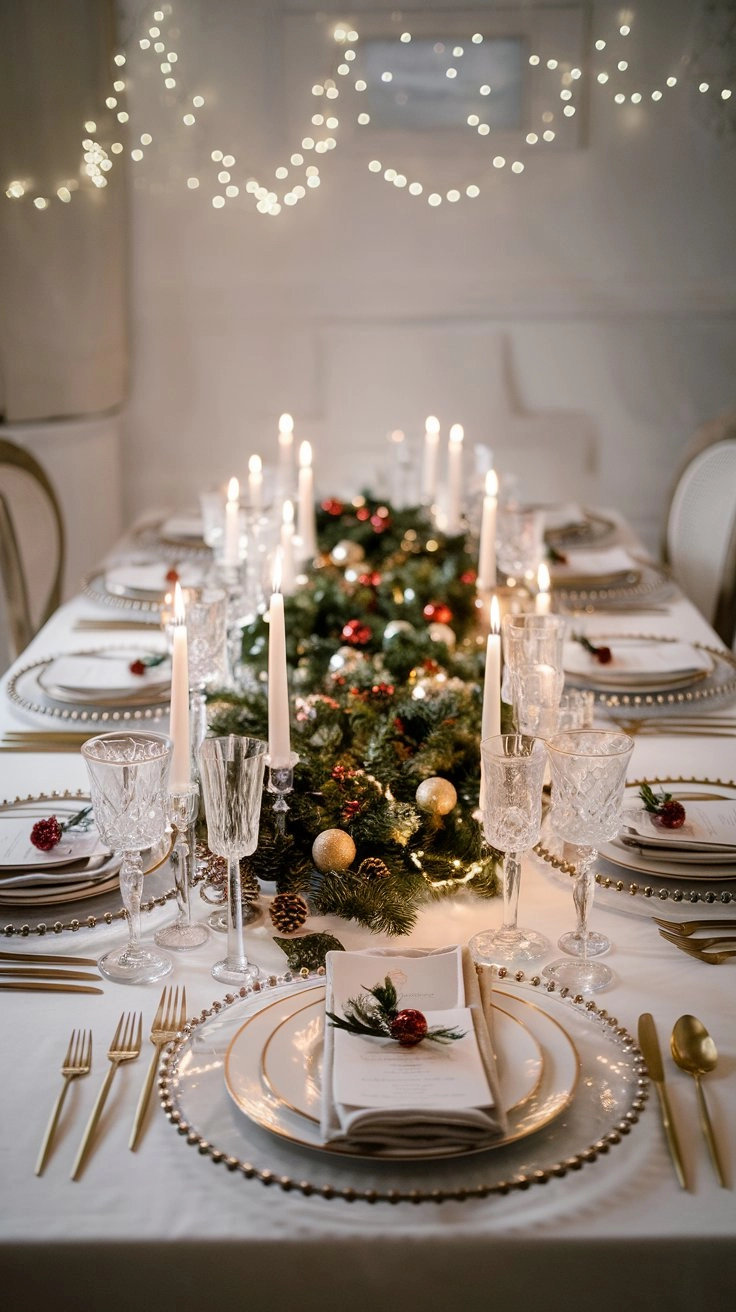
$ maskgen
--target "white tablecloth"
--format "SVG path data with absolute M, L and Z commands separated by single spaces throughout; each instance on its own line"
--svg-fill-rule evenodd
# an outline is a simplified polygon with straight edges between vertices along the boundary
M 379 1205 L 300 1197 L 229 1173 L 189 1147 L 155 1107 L 138 1153 L 128 1152 L 127 1137 L 143 1074 L 143 1060 L 119 1071 L 102 1123 L 99 1142 L 79 1183 L 68 1180 L 78 1141 L 105 1070 L 104 1052 L 121 1010 L 140 1007 L 149 1026 L 160 991 L 158 986 L 123 988 L 105 983 L 103 997 L 3 994 L 0 1034 L 2 1220 L 0 1224 L 0 1283 L 6 1307 L 116 1308 L 246 1307 L 307 1311 L 345 1305 L 355 1312 L 416 1307 L 435 1312 L 451 1307 L 634 1308 L 731 1309 L 736 1285 L 736 1207 L 734 1191 L 718 1188 L 697 1126 L 694 1084 L 666 1058 L 668 1080 L 693 1189 L 687 1194 L 676 1186 L 654 1097 L 626 1142 L 593 1164 L 525 1192 L 464 1203 Z M 716 968 L 689 959 L 662 941 L 646 912 L 658 909 L 611 893 L 597 902 L 593 922 L 611 937 L 615 985 L 596 1000 L 635 1035 L 639 1012 L 653 1012 L 665 1054 L 672 1023 L 682 1011 L 699 1015 L 717 1040 L 721 1062 L 706 1084 L 715 1130 L 722 1144 L 729 1183 L 736 1177 L 736 962 Z M 632 768 L 641 775 L 736 776 L 734 739 L 639 737 Z M 97 1046 L 93 1074 L 72 1086 L 59 1139 L 43 1178 L 34 1177 L 34 1163 L 59 1081 L 60 1062 L 73 1026 L 91 1026 Z M 87 784 L 83 762 L 75 755 L 0 755 L 0 797 Z M 570 889 L 533 856 L 525 863 L 519 919 L 542 928 L 554 942 L 574 919 Z M 465 899 L 437 904 L 425 912 L 410 942 L 421 947 L 466 940 L 474 930 L 500 921 L 501 903 Z M 663 615 L 607 617 L 607 631 L 672 634 L 713 642 L 712 633 L 690 605 L 680 599 Z M 208 973 L 223 940 L 220 936 L 194 952 L 176 954 L 173 983 L 185 983 L 192 1015 L 226 992 Z M 58 612 L 26 656 L 95 645 L 96 635 L 73 632 L 76 618 L 103 613 L 81 597 Z M 92 956 L 122 935 L 120 927 L 62 935 L 48 946 Z M 284 960 L 263 924 L 248 934 L 250 955 L 268 970 L 283 970 Z M 310 920 L 310 929 L 326 926 L 349 947 L 368 943 L 371 936 L 350 924 Z M 1 728 L 40 727 L 2 700 Z M 42 951 L 43 939 L 27 945 Z

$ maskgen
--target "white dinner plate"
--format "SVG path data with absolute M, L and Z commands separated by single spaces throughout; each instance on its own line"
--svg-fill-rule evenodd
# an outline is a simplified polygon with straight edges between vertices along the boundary
M 494 1044 L 497 1054 L 501 1096 L 505 1104 L 520 1099 L 509 1111 L 509 1130 L 490 1147 L 495 1148 L 534 1133 L 558 1116 L 573 1098 L 579 1075 L 579 1058 L 573 1042 L 560 1024 L 534 1004 L 497 989 L 494 993 Z M 367 1154 L 344 1145 L 322 1143 L 316 1111 L 321 1096 L 319 1060 L 315 1059 L 307 1076 L 300 1079 L 280 1065 L 278 1079 L 286 1083 L 288 1101 L 264 1079 L 264 1052 L 278 1029 L 305 1009 L 304 997 L 313 994 L 312 1003 L 323 1012 L 325 993 L 324 984 L 278 1000 L 249 1018 L 234 1037 L 225 1059 L 225 1084 L 234 1102 L 254 1123 L 298 1145 L 341 1155 L 381 1157 L 381 1153 Z M 532 1066 L 523 1077 L 514 1069 L 517 1051 L 522 1064 L 529 1061 L 532 1051 L 528 1035 L 544 1056 L 540 1068 Z M 316 1053 L 320 1038 L 318 1022 L 305 1037 Z M 482 1149 L 461 1149 L 457 1155 L 489 1150 L 487 1145 Z M 538 1071 L 539 1081 L 532 1089 L 532 1073 Z M 309 1063 L 308 1053 L 301 1054 L 302 1067 Z M 307 1112 L 297 1109 L 298 1101 L 306 1102 Z M 427 1150 L 426 1157 L 448 1156 Z M 272 1059 L 268 1068 L 272 1076 L 276 1065 Z M 496 1006 L 505 1016 L 495 1017 Z
M 565 673 L 578 681 L 583 681 L 592 688 L 604 690 L 630 690 L 674 689 L 688 686 L 710 674 L 714 667 L 714 661 L 707 651 L 687 643 L 659 641 L 655 638 L 586 634 L 587 639 L 597 645 L 610 647 L 612 657 L 611 663 L 603 665 L 578 641 L 572 640 L 565 643 L 563 659 Z
M 599 855 L 611 863 L 624 869 L 664 877 L 722 880 L 733 880 L 736 876 L 736 856 L 733 860 L 713 859 L 714 854 L 696 852 L 684 853 L 679 857 L 669 852 L 654 852 L 624 845 L 618 841 L 600 845 Z M 731 784 L 705 781 L 697 782 L 686 781 L 680 787 L 675 783 L 665 783 L 661 785 L 677 801 L 681 796 L 686 806 L 688 798 L 694 801 L 699 793 L 704 797 L 718 794 L 725 799 L 736 800 L 736 788 Z M 636 783 L 626 784 L 624 796 L 624 807 L 632 804 L 638 799 L 640 785 Z M 652 781 L 652 787 L 660 788 L 660 781 Z

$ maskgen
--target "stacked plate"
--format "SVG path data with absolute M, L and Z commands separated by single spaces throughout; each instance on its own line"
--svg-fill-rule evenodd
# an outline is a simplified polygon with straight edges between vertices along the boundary
M 115 887 L 120 862 L 103 844 L 88 815 L 78 825 L 63 833 L 61 841 L 47 852 L 41 851 L 31 843 L 30 834 L 35 821 L 55 815 L 61 824 L 79 814 L 85 806 L 85 799 L 75 798 L 41 802 L 29 801 L 4 805 L 0 813 L 0 907 L 35 907 L 61 904 L 86 898 Z
M 650 785 L 655 793 L 669 793 L 685 807 L 686 821 L 679 829 L 665 829 L 644 807 L 639 796 L 639 784 L 629 784 L 626 788 L 622 829 L 617 839 L 601 847 L 600 854 L 608 864 L 619 870 L 633 871 L 660 878 L 700 881 L 724 881 L 736 879 L 736 789 L 735 785 L 702 780 L 672 784 L 656 782 Z
M 103 723 L 109 727 L 122 721 L 154 718 L 167 709 L 170 699 L 171 666 L 168 656 L 160 660 L 162 653 L 148 650 L 112 647 L 70 653 L 43 658 L 17 671 L 9 680 L 7 689 L 9 698 L 24 710 L 68 720 Z
M 566 503 L 543 506 L 545 522 L 544 536 L 548 545 L 556 551 L 566 550 L 572 547 L 600 547 L 610 544 L 616 537 L 618 531 L 615 522 L 603 516 L 589 511 L 574 503 Z
M 83 587 L 85 594 L 94 600 L 112 606 L 148 612 L 159 612 L 167 594 L 172 590 L 171 572 L 175 571 L 182 588 L 198 588 L 204 584 L 208 565 L 191 559 L 181 560 L 176 559 L 168 560 L 143 558 L 110 566 L 106 570 L 94 572 L 84 580 Z
M 603 662 L 579 640 L 573 639 L 566 643 L 562 659 L 567 681 L 598 691 L 627 694 L 648 693 L 689 688 L 714 672 L 715 660 L 705 649 L 690 643 L 638 636 L 604 636 L 586 634 L 587 641 L 597 648 L 607 649 L 611 658 Z

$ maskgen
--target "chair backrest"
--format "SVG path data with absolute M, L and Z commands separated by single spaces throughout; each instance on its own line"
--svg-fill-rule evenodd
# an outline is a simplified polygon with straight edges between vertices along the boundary
M 4 608 L 8 631 L 6 646 L 11 659 L 19 654 L 60 603 L 65 554 L 65 534 L 61 510 L 53 487 L 46 473 L 34 456 L 13 442 L 0 438 L 0 567 L 5 603 Z
M 665 556 L 678 583 L 729 646 L 733 643 L 736 620 L 736 430 L 723 427 L 707 445 L 700 442 L 681 470 L 673 492 L 666 525 Z

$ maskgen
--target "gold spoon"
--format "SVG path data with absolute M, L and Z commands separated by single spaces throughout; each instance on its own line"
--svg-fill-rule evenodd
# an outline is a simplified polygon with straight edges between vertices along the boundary
M 718 1180 L 722 1187 L 727 1187 L 724 1171 L 719 1155 L 701 1082 L 701 1076 L 715 1070 L 718 1054 L 714 1041 L 701 1021 L 691 1015 L 683 1015 L 675 1023 L 671 1038 L 671 1050 L 674 1061 L 683 1070 L 692 1075 L 695 1080 L 698 1098 L 700 1122 Z

